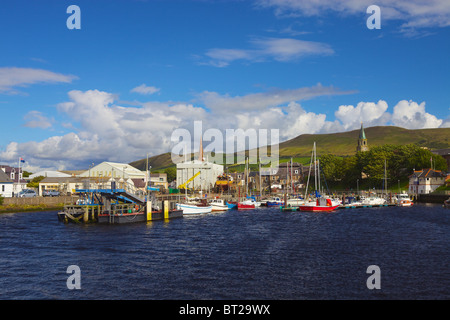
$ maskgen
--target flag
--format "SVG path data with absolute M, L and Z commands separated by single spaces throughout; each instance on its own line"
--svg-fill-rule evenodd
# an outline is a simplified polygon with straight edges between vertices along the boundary
M 20 158 L 20 162 L 23 163 L 25 163 L 25 160 L 22 158 Z

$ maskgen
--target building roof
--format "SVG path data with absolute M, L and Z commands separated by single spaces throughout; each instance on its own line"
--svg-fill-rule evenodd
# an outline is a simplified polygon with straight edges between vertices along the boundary
M 447 149 L 440 149 L 432 150 L 431 152 L 435 154 L 443 156 L 450 155 L 450 148 L 445 148 Z
M 19 168 L 12 167 L 7 165 L 0 165 L 0 171 L 4 172 L 14 183 L 19 183 L 24 184 L 28 181 L 22 178 L 19 182 Z M 14 177 L 12 180 L 11 177 L 11 172 L 14 172 Z M 20 168 L 20 171 L 23 175 L 23 168 Z M 3 168 L 4 170 L 4 171 L 2 170 Z
M 105 165 L 107 165 L 113 168 L 115 172 L 125 173 L 126 175 L 136 177 L 144 177 L 146 173 L 128 164 L 123 163 L 107 162 L 103 162 L 99 164 L 90 169 L 85 171 L 81 174 L 78 176 L 89 176 L 89 171 L 92 177 L 93 173 L 93 172 L 98 171 L 100 166 Z
M 445 178 L 447 175 L 441 171 L 439 170 L 433 170 L 430 168 L 425 169 L 416 171 L 409 177 L 420 178 Z
M 29 179 L 32 179 L 39 176 L 48 177 L 71 177 L 71 175 L 58 171 L 51 171 L 47 170 L 45 171 L 40 171 L 29 176 Z
M 0 183 L 13 183 L 13 182 L 3 170 L 0 170 Z

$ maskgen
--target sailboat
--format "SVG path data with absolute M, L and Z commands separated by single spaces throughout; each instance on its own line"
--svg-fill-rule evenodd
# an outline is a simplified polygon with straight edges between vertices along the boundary
M 186 184 L 185 189 L 186 194 L 185 203 L 176 203 L 176 208 L 183 211 L 183 215 L 202 214 L 211 213 L 213 208 L 211 204 L 208 203 L 206 198 L 188 198 L 187 193 L 187 188 L 189 183 L 197 176 L 201 174 L 201 170 L 198 173 L 186 181 L 185 184 Z M 203 163 L 204 160 L 203 153 L 202 137 L 200 141 L 199 156 L 199 161 Z
M 318 189 L 320 189 L 320 168 L 318 167 L 318 163 L 316 157 L 316 144 L 314 141 L 313 149 L 311 157 L 311 162 L 309 172 L 307 185 L 305 193 L 305 200 L 307 197 L 307 193 L 311 171 L 312 163 L 314 160 L 315 184 L 316 201 L 306 202 L 298 207 L 298 211 L 326 212 L 329 212 L 334 210 L 339 206 L 339 202 L 333 200 L 329 198 L 325 198 L 319 193 Z
M 240 186 L 239 188 L 239 200 L 237 204 L 237 208 L 238 210 L 255 209 L 257 205 L 256 206 L 256 201 L 253 199 L 248 199 L 241 201 L 240 190 Z M 246 194 L 248 194 L 248 164 L 246 159 L 246 165 L 245 169 L 246 173 Z

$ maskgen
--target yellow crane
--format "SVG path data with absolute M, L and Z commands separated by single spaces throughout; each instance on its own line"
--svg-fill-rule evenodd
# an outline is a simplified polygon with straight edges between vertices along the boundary
M 188 184 L 192 181 L 199 175 L 200 175 L 200 171 L 197 173 L 189 179 L 183 184 L 179 186 L 178 185 L 178 189 L 188 189 L 186 188 Z

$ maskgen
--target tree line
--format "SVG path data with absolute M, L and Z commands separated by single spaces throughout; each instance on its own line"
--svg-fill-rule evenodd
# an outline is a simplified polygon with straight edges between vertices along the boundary
M 333 185 L 346 185 L 350 187 L 355 187 L 358 181 L 377 188 L 382 188 L 385 177 L 385 167 L 386 169 L 386 176 L 389 185 L 395 183 L 399 180 L 405 180 L 412 174 L 414 170 L 421 170 L 427 168 L 431 168 L 445 172 L 447 168 L 446 160 L 442 156 L 434 154 L 429 150 L 410 143 L 409 145 L 385 145 L 372 147 L 369 151 L 361 152 L 357 152 L 354 156 L 344 157 L 340 157 L 330 154 L 320 156 L 320 160 L 321 176 L 325 178 L 328 184 Z

